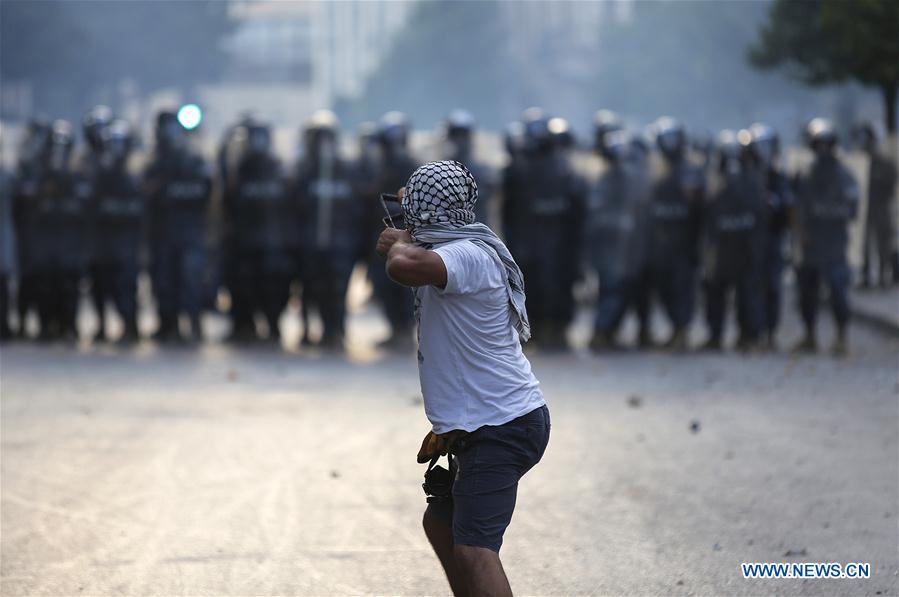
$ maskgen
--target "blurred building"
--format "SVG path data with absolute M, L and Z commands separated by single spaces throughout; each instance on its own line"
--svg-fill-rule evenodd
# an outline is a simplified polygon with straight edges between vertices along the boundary
M 502 18 L 505 22 L 507 54 L 519 63 L 519 72 L 530 72 L 539 84 L 529 85 L 524 81 L 523 89 L 536 89 L 536 94 L 531 101 L 558 114 L 563 114 L 577 121 L 579 115 L 592 114 L 597 107 L 594 100 L 579 94 L 559 93 L 558 90 L 587 85 L 596 75 L 596 62 L 585 58 L 599 55 L 601 29 L 604 22 L 610 21 L 621 23 L 629 21 L 633 13 L 633 0 L 617 0 L 613 2 L 505 2 L 500 4 Z M 505 109 L 513 117 L 523 106 L 510 106 Z M 520 97 L 528 92 L 514 94 Z
M 232 2 L 231 13 L 237 24 L 234 34 L 225 42 L 231 61 L 222 83 L 199 88 L 200 100 L 206 109 L 208 127 L 214 131 L 234 120 L 241 111 L 249 109 L 258 112 L 278 127 L 296 128 L 314 109 L 332 106 L 336 97 L 356 97 L 362 91 L 366 78 L 377 68 L 395 36 L 405 24 L 415 1 L 335 2 L 317 1 L 237 0 Z

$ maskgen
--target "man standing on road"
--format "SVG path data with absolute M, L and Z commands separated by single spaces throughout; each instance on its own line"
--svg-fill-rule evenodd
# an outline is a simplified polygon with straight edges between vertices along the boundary
M 512 595 L 498 553 L 513 512 L 519 479 L 542 458 L 549 439 L 550 421 L 545 400 L 520 345 L 530 337 L 522 273 L 504 244 L 487 226 L 475 222 L 474 205 L 477 199 L 477 185 L 469 170 L 457 161 L 432 162 L 417 169 L 399 193 L 406 229 L 387 228 L 379 237 L 376 251 L 386 258 L 386 273 L 395 282 L 414 289 L 419 336 L 418 363 L 426 414 L 433 426 L 419 453 L 419 462 L 449 451 L 454 457 L 455 480 L 446 499 L 430 503 L 424 515 L 424 528 L 456 595 Z

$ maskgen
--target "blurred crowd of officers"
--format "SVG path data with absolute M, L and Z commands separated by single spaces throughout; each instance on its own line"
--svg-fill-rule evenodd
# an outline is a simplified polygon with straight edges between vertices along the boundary
M 368 276 L 391 329 L 385 347 L 407 351 L 414 341 L 410 291 L 390 281 L 372 250 L 384 216 L 378 193 L 396 191 L 420 163 L 410 149 L 410 122 L 395 111 L 359 128 L 357 157 L 351 161 L 342 154 L 338 119 L 329 111 L 315 112 L 302 128 L 300 159 L 288 169 L 274 153 L 271 127 L 249 114 L 225 131 L 214 169 L 196 150 L 174 111 L 157 114 L 153 151 L 140 177 L 128 167 L 137 139 L 129 124 L 100 105 L 83 118 L 84 152 L 75 153 L 75 132 L 69 122 L 31 120 L 20 144 L 16 172 L 0 181 L 0 338 L 30 336 L 24 323 L 30 312 L 39 322 L 36 338 L 78 340 L 77 314 L 82 291 L 88 292 L 101 322 L 94 341 L 108 341 L 105 312 L 112 306 L 125 324 L 121 342 L 138 341 L 138 277 L 148 271 L 159 322 L 154 338 L 162 342 L 198 342 L 203 310 L 223 310 L 231 320 L 230 341 L 244 343 L 262 339 L 279 343 L 279 321 L 293 292 L 300 292 L 303 343 L 339 350 L 344 342 L 348 282 L 356 264 L 368 264 Z M 805 335 L 796 349 L 817 350 L 816 325 L 821 287 L 827 287 L 837 331 L 834 352 L 846 352 L 851 273 L 847 258 L 848 227 L 859 211 L 859 186 L 837 154 L 838 137 L 831 122 L 818 118 L 808 122 L 804 138 L 814 157 L 806 169 L 788 175 L 781 166 L 779 134 L 763 123 L 738 131 L 722 131 L 716 140 L 689 137 L 681 123 L 664 116 L 644 133 L 628 130 L 617 115 L 604 109 L 596 114 L 591 146 L 604 164 L 596 176 L 587 176 L 573 164 L 577 146 L 567 121 L 532 107 L 504 131 L 508 163 L 499 173 L 474 158 L 475 120 L 469 112 L 453 111 L 441 125 L 441 157 L 465 163 L 479 182 L 478 217 L 501 233 L 524 273 L 534 343 L 547 350 L 567 349 L 566 331 L 575 314 L 575 288 L 591 270 L 600 281 L 590 348 L 597 351 L 619 349 L 619 329 L 629 311 L 637 315 L 637 346 L 687 350 L 689 329 L 698 303 L 704 307 L 708 350 L 722 350 L 728 307 L 733 303 L 740 350 L 775 349 L 786 266 L 794 265 Z M 852 140 L 870 156 L 862 284 L 869 284 L 872 265 L 881 285 L 899 282 L 895 223 L 896 165 L 880 153 L 874 128 L 860 124 Z M 654 338 L 650 315 L 657 302 L 672 330 L 665 340 Z M 322 319 L 322 335 L 312 339 L 307 319 L 314 311 Z

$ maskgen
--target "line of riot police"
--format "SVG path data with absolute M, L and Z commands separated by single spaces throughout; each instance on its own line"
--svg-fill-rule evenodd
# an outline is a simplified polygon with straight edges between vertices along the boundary
M 593 147 L 604 163 L 599 176 L 582 176 L 571 165 L 572 136 L 564 119 L 547 117 L 540 109 L 530 109 L 505 132 L 510 161 L 503 174 L 503 222 L 505 238 L 524 271 L 535 344 L 550 349 L 567 348 L 565 333 L 574 316 L 574 288 L 582 271 L 595 271 L 599 285 L 590 347 L 597 352 L 618 349 L 622 320 L 632 311 L 637 319 L 636 345 L 642 348 L 656 346 L 651 317 L 655 303 L 666 318 L 670 334 L 660 345 L 677 352 L 689 348 L 688 333 L 698 305 L 703 305 L 708 336 L 701 348 L 722 350 L 728 305 L 734 303 L 738 334 L 736 346 L 742 350 L 775 349 L 782 306 L 782 286 L 787 263 L 795 263 L 799 310 L 806 331 L 796 350 L 813 351 L 818 347 L 816 328 L 821 285 L 826 285 L 836 326 L 833 353 L 846 354 L 849 305 L 848 229 L 859 208 L 858 184 L 837 155 L 837 137 L 831 122 L 818 118 L 808 124 L 805 137 L 814 158 L 807 168 L 789 177 L 779 164 L 779 136 L 771 127 L 758 123 L 738 132 L 723 130 L 714 146 L 690 145 L 685 128 L 671 117 L 661 117 L 644 133 L 629 132 L 615 113 L 603 109 L 595 115 Z M 861 127 L 859 135 L 877 171 L 877 185 L 870 188 L 868 205 L 879 213 L 892 213 L 896 184 L 895 167 L 876 153 L 871 127 Z M 895 258 L 895 245 L 878 240 L 879 262 L 882 268 Z M 879 238 L 895 239 L 895 227 L 875 231 Z M 876 225 L 887 227 L 895 219 L 881 216 Z
M 342 156 L 338 119 L 329 110 L 314 113 L 301 130 L 301 154 L 293 168 L 286 168 L 273 149 L 272 127 L 248 113 L 227 130 L 219 148 L 216 178 L 173 111 L 157 114 L 154 149 L 140 178 L 127 167 L 137 139 L 128 124 L 100 105 L 83 118 L 85 152 L 74 160 L 74 135 L 69 123 L 32 120 L 20 144 L 16 176 L 3 179 L 1 264 L 18 262 L 18 335 L 25 336 L 28 313 L 38 318 L 38 338 L 77 338 L 76 318 L 82 281 L 86 281 L 100 323 L 95 340 L 107 340 L 106 312 L 114 307 L 124 324 L 123 342 L 138 340 L 137 291 L 139 272 L 148 271 L 159 322 L 154 337 L 163 342 L 197 342 L 202 336 L 200 313 L 207 309 L 225 310 L 231 322 L 230 341 L 280 340 L 280 320 L 293 291 L 300 291 L 303 344 L 339 349 L 344 344 L 348 282 L 355 265 L 363 263 L 391 330 L 383 346 L 404 351 L 413 345 L 411 293 L 389 280 L 371 248 L 383 224 L 378 193 L 397 190 L 420 163 L 410 151 L 410 124 L 404 113 L 392 112 L 359 128 L 359 155 L 353 162 Z M 630 132 L 617 115 L 605 109 L 596 113 L 592 146 L 604 165 L 598 177 L 585 175 L 568 122 L 534 107 L 505 130 L 508 163 L 498 177 L 474 156 L 475 121 L 466 111 L 453 111 L 442 124 L 440 156 L 465 162 L 479 182 L 478 218 L 500 229 L 524 273 L 535 345 L 548 350 L 567 349 L 566 332 L 576 313 L 575 288 L 589 270 L 600 280 L 590 347 L 597 351 L 618 349 L 621 324 L 629 312 L 636 314 L 638 347 L 655 346 L 651 314 L 658 303 L 672 330 L 663 346 L 684 351 L 698 303 L 704 306 L 709 349 L 722 349 L 727 310 L 733 294 L 740 349 L 774 347 L 781 312 L 782 282 L 790 253 L 796 256 L 800 311 L 807 330 L 799 349 L 815 349 L 819 285 L 827 283 L 838 331 L 834 350 L 845 353 L 848 300 L 847 228 L 858 207 L 856 182 L 835 155 L 837 137 L 830 122 L 817 118 L 808 125 L 807 140 L 816 157 L 809 168 L 791 179 L 778 164 L 779 138 L 773 129 L 759 123 L 739 132 L 723 131 L 715 144 L 690 143 L 683 125 L 663 116 L 645 132 Z M 895 170 L 872 158 L 879 181 L 869 202 L 888 205 L 895 190 Z M 7 316 L 11 266 L 0 269 L 0 312 Z M 883 269 L 885 240 L 892 232 L 875 229 Z M 313 339 L 309 318 L 317 311 L 323 332 Z M 875 158 L 873 130 L 866 128 L 860 134 Z M 4 338 L 13 332 L 5 316 L 0 326 Z M 490 200 L 496 186 L 503 201 Z
M 350 276 L 357 263 L 367 263 L 376 299 L 381 304 L 392 330 L 385 346 L 404 349 L 413 345 L 410 293 L 388 280 L 372 251 L 384 216 L 376 199 L 380 190 L 399 188 L 419 164 L 409 150 L 410 125 L 404 114 L 393 112 L 360 128 L 360 153 L 354 162 L 341 155 L 339 125 L 333 113 L 323 110 L 312 115 L 302 128 L 300 159 L 287 169 L 274 151 L 271 126 L 248 113 L 227 130 L 219 148 L 216 177 L 173 111 L 162 111 L 156 118 L 154 147 L 141 176 L 134 176 L 128 163 L 138 140 L 126 121 L 115 118 L 109 107 L 97 106 L 83 117 L 84 152 L 76 157 L 74 132 L 69 122 L 32 119 L 19 146 L 16 174 L 2 179 L 2 288 L 2 337 L 78 340 L 77 313 L 85 287 L 100 321 L 94 341 L 108 341 L 107 312 L 116 311 L 124 326 L 119 342 L 138 341 L 138 282 L 141 271 L 148 272 L 159 323 L 153 337 L 162 342 L 194 343 L 202 339 L 201 314 L 208 309 L 224 310 L 231 322 L 230 341 L 279 341 L 281 316 L 294 290 L 300 293 L 304 343 L 339 349 L 345 340 L 346 298 Z M 448 118 L 444 130 L 454 157 L 470 163 L 473 118 L 459 111 Z M 313 338 L 308 319 L 315 312 L 322 321 L 322 333 Z M 16 318 L 10 312 L 12 278 L 17 278 Z

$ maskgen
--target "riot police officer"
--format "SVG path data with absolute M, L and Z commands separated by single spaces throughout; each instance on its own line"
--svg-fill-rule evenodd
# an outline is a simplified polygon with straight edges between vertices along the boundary
M 85 142 L 84 152 L 79 158 L 78 168 L 83 176 L 93 185 L 101 167 L 100 163 L 103 152 L 104 133 L 112 122 L 114 117 L 112 109 L 105 105 L 97 105 L 83 115 L 82 122 L 82 131 Z M 98 246 L 92 247 L 88 271 L 91 283 L 90 289 L 92 302 L 96 311 L 99 315 L 99 326 L 96 336 L 97 341 L 106 337 L 106 322 L 103 313 L 106 299 L 103 295 L 103 285 L 102 274 L 97 258 L 101 252 Z M 94 240 L 100 240 L 95 234 Z
M 211 177 L 204 159 L 189 148 L 186 132 L 172 111 L 163 111 L 158 114 L 155 133 L 156 145 L 153 158 L 144 175 L 144 182 L 149 201 L 149 239 L 151 258 L 151 276 L 159 313 L 159 327 L 154 337 L 164 342 L 184 340 L 195 341 L 201 339 L 200 315 L 203 301 L 204 283 L 207 261 L 206 238 L 211 185 Z M 188 334 L 182 334 L 179 322 L 181 313 L 189 317 L 190 328 Z
M 515 235 L 522 232 L 522 226 L 519 220 L 521 212 L 513 208 L 520 204 L 520 198 L 525 192 L 523 186 L 526 182 L 526 155 L 525 148 L 526 140 L 524 123 L 520 121 L 513 121 L 506 126 L 504 134 L 504 144 L 507 154 L 507 163 L 501 172 L 502 215 L 501 220 L 503 234 L 506 244 L 515 256 L 524 240 Z
M 477 182 L 478 188 L 478 200 L 475 206 L 475 213 L 478 221 L 491 226 L 491 199 L 495 185 L 493 171 L 484 163 L 477 160 L 474 154 L 474 144 L 476 132 L 475 120 L 472 114 L 467 111 L 457 109 L 450 112 L 442 125 L 443 133 L 443 159 L 454 160 L 464 164 L 472 174 Z
M 409 145 L 410 124 L 406 115 L 399 112 L 387 112 L 379 121 L 379 139 L 381 151 L 381 171 L 378 180 L 378 187 L 381 192 L 394 193 L 407 182 L 409 177 L 419 164 L 410 154 Z M 412 296 L 408 289 L 392 282 L 387 276 L 380 258 L 372 254 L 368 270 L 375 294 L 383 308 L 390 327 L 390 336 L 380 343 L 382 347 L 400 351 L 411 349 L 413 339 Z M 369 245 L 374 246 L 374 237 L 384 227 L 380 218 L 384 215 L 375 210 L 376 220 L 370 215 L 369 225 L 373 228 L 369 233 L 373 238 Z M 366 200 L 378 205 L 376 196 Z
M 295 214 L 287 193 L 287 181 L 280 161 L 273 153 L 270 126 L 257 121 L 247 125 L 245 145 L 235 170 L 232 184 L 226 189 L 224 206 L 226 225 L 226 237 L 229 253 L 227 270 L 230 276 L 228 284 L 231 295 L 232 341 L 245 342 L 260 337 L 255 327 L 255 314 L 260 313 L 264 315 L 268 328 L 268 339 L 275 344 L 280 342 L 279 318 L 289 298 L 296 238 L 293 225 Z
M 687 141 L 686 132 L 680 123 L 669 117 L 662 117 L 655 124 L 656 145 L 664 161 L 664 169 L 653 185 L 651 193 L 651 262 L 653 291 L 660 299 L 672 327 L 672 333 L 665 346 L 678 351 L 687 349 L 687 334 L 694 310 L 696 278 L 698 265 L 704 183 L 703 171 L 689 162 L 686 157 Z
M 899 282 L 899 261 L 896 256 L 896 198 L 897 168 L 894 162 L 882 154 L 878 147 L 877 135 L 873 127 L 866 122 L 855 127 L 854 135 L 859 146 L 869 156 L 868 196 L 863 238 L 863 260 L 861 276 L 861 287 L 870 287 L 873 261 L 870 256 L 876 252 L 877 256 L 877 282 L 883 287 L 887 286 L 890 278 L 893 284 Z
M 744 129 L 738 134 L 730 130 L 722 131 L 718 138 L 718 166 L 719 188 L 710 200 L 705 221 L 708 251 L 705 257 L 706 318 L 710 335 L 704 347 L 709 350 L 721 351 L 728 300 L 732 290 L 735 294 L 739 332 L 738 348 L 748 351 L 757 345 L 763 321 L 762 298 L 766 224 L 765 188 L 751 153 L 752 133 Z
M 298 165 L 296 178 L 292 187 L 292 194 L 298 206 L 301 270 L 304 308 L 317 308 L 324 328 L 318 345 L 324 348 L 340 349 L 345 337 L 346 297 L 349 280 L 362 243 L 363 205 L 356 194 L 355 177 L 351 164 L 339 155 L 338 119 L 331 111 L 321 110 L 314 113 L 308 122 L 303 133 L 305 150 L 303 159 Z M 308 323 L 304 328 L 304 340 L 309 344 Z
M 634 147 L 632 135 L 622 129 L 601 130 L 602 122 L 596 124 L 595 146 L 606 164 L 606 168 L 590 191 L 585 246 L 587 250 L 587 260 L 598 273 L 600 289 L 590 348 L 596 352 L 617 348 L 617 332 L 628 309 L 635 309 L 639 322 L 639 338 L 641 343 L 645 343 L 649 333 L 648 305 L 645 300 L 647 245 L 646 215 L 647 209 L 646 186 L 641 179 L 642 174 L 634 165 L 632 154 Z
M 11 290 L 11 281 L 17 273 L 17 251 L 15 229 L 13 222 L 13 208 L 12 183 L 0 158 L 0 342 L 8 340 L 12 335 L 10 306 Z
M 796 236 L 800 252 L 797 276 L 800 310 L 805 328 L 805 335 L 796 350 L 811 352 L 817 350 L 816 322 L 819 303 L 819 294 L 822 281 L 828 286 L 830 301 L 837 329 L 836 337 L 832 350 L 837 357 L 846 354 L 848 349 L 847 328 L 850 316 L 849 297 L 850 272 L 846 254 L 848 242 L 848 225 L 856 217 L 859 194 L 857 184 L 850 172 L 839 160 L 836 154 L 837 136 L 831 122 L 822 118 L 816 118 L 809 123 L 807 136 L 815 158 L 809 169 L 800 177 L 797 198 Z
M 600 156 L 606 156 L 605 138 L 608 133 L 618 131 L 623 129 L 623 124 L 621 119 L 617 113 L 607 109 L 601 109 L 596 112 L 593 119 L 594 141 L 594 148 Z
M 503 218 L 510 250 L 523 271 L 528 290 L 528 309 L 537 345 L 552 350 L 567 349 L 566 330 L 574 314 L 573 285 L 579 273 L 584 216 L 586 212 L 586 190 L 584 182 L 576 175 L 567 159 L 571 144 L 570 130 L 560 118 L 550 126 L 551 120 L 540 109 L 529 109 L 523 116 L 526 152 L 522 165 L 505 172 Z
M 761 123 L 755 123 L 749 129 L 752 135 L 751 152 L 762 176 L 766 191 L 767 223 L 763 272 L 763 285 L 764 341 L 769 351 L 777 348 L 776 334 L 779 326 L 782 298 L 782 283 L 784 266 L 787 260 L 785 255 L 790 226 L 790 213 L 795 201 L 792 185 L 787 177 L 778 165 L 780 146 L 779 136 L 773 128 Z
M 145 201 L 136 178 L 128 171 L 128 162 L 135 140 L 130 126 L 125 120 L 114 120 L 102 133 L 102 152 L 99 158 L 93 184 L 95 205 L 93 229 L 95 237 L 93 262 L 96 268 L 93 282 L 96 286 L 94 294 L 99 306 L 98 317 L 102 323 L 105 318 L 106 301 L 112 301 L 124 324 L 123 342 L 132 342 L 138 339 L 137 314 L 137 281 L 139 270 L 139 252 L 144 231 Z M 107 329 L 101 322 L 101 334 Z M 98 334 L 98 340 L 104 340 L 105 336 Z
M 39 216 L 40 212 L 39 187 L 44 175 L 47 153 L 52 130 L 50 123 L 36 116 L 28 122 L 17 152 L 17 168 L 12 190 L 13 218 L 16 235 L 16 248 L 19 270 L 17 300 L 17 306 L 19 326 L 18 335 L 25 338 L 27 314 L 38 312 L 38 289 L 35 257 L 38 250 L 43 249 L 39 245 L 40 225 Z
M 44 156 L 43 174 L 39 183 L 34 246 L 30 248 L 37 284 L 37 300 L 41 326 L 41 338 L 46 340 L 60 338 L 73 341 L 78 340 L 77 313 L 79 298 L 79 282 L 86 273 L 89 254 L 89 212 L 91 193 L 90 185 L 73 170 L 72 163 L 74 139 L 71 123 L 60 120 L 53 123 L 51 135 Z

